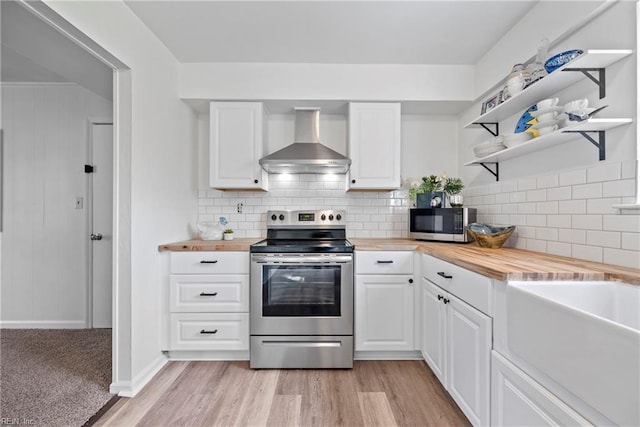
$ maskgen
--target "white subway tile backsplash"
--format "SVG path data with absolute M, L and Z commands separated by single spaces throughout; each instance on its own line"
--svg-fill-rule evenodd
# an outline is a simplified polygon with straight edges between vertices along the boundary
M 574 215 L 572 218 L 572 228 L 577 229 L 602 230 L 603 224 L 603 220 L 602 215 Z
M 603 164 L 593 167 L 587 169 L 587 182 L 591 183 L 596 182 L 607 181 L 620 180 L 621 176 L 621 164 L 617 162 L 615 163 Z
M 535 214 L 536 212 L 536 203 L 519 203 L 518 205 L 517 203 L 518 209 L 518 213 L 521 214 Z
M 559 185 L 562 186 L 582 184 L 586 183 L 586 170 L 576 170 L 572 171 L 562 172 L 559 175 Z
M 535 202 L 546 201 L 547 199 L 546 189 L 540 189 L 538 190 L 533 190 L 527 191 L 527 201 L 531 202 Z
M 636 178 L 637 165 L 636 167 L 637 161 L 635 160 L 630 160 L 622 162 L 621 167 L 621 179 L 632 179 Z
M 640 215 L 603 215 L 603 230 L 613 231 L 634 232 L 640 232 Z
M 559 229 L 559 235 L 558 240 L 561 242 L 573 243 L 584 244 L 586 241 L 586 231 L 582 230 L 566 229 Z
M 537 188 L 536 179 L 534 178 L 524 178 L 518 180 L 518 191 L 523 191 L 536 189 Z
M 640 232 L 636 233 L 632 233 L 623 232 L 621 235 L 621 248 L 624 249 L 631 250 L 640 251 Z
M 640 256 L 637 251 L 633 251 L 618 249 L 608 248 L 604 248 L 604 257 L 603 262 L 610 264 L 618 265 L 631 268 L 640 268 Z
M 602 183 L 592 183 L 590 184 L 574 185 L 572 188 L 572 199 L 578 199 L 597 198 L 602 197 Z
M 588 245 L 604 247 L 617 248 L 621 248 L 621 236 L 619 232 L 599 231 L 587 231 L 586 236 L 586 242 Z
M 640 256 L 640 215 L 635 211 L 618 211 L 610 206 L 619 203 L 635 203 L 635 185 L 636 161 L 599 164 L 586 168 L 503 182 L 499 193 L 499 182 L 488 186 L 491 197 L 475 197 L 466 199 L 466 206 L 478 208 L 480 221 L 517 225 L 516 231 L 508 243 L 509 246 L 602 262 L 604 251 L 621 250 Z M 629 263 L 628 254 L 622 253 L 622 261 L 616 264 Z M 473 194 L 482 193 L 467 189 Z M 609 255 L 609 262 L 615 263 Z
M 586 213 L 586 200 L 573 200 L 571 201 L 559 201 L 559 214 L 582 214 Z
M 527 239 L 526 249 L 529 250 L 539 252 L 546 252 L 547 248 L 547 242 L 542 240 Z
M 571 244 L 567 243 L 563 243 L 555 241 L 547 241 L 547 252 L 555 255 L 569 257 L 571 256 Z
M 627 196 L 631 196 L 635 195 L 636 188 L 636 184 L 634 179 L 629 179 L 625 180 L 621 180 L 603 183 L 603 197 Z
M 553 241 L 557 241 L 558 239 L 558 229 L 552 228 L 537 228 L 536 231 L 536 239 L 540 240 Z
M 567 186 L 563 187 L 547 188 L 547 200 L 568 200 L 572 199 L 572 186 Z
M 616 214 L 618 210 L 611 206 L 614 204 L 620 203 L 620 198 L 608 198 L 604 199 L 591 199 L 587 200 L 587 214 Z
M 571 228 L 571 215 L 547 215 L 547 226 L 551 227 L 562 228 Z
M 542 227 L 546 227 L 546 215 L 527 215 L 527 217 L 526 222 L 528 226 Z
M 509 193 L 513 192 L 518 191 L 518 182 L 516 181 L 505 181 L 507 182 L 502 182 L 502 193 Z
M 559 205 L 557 201 L 551 201 L 549 202 L 540 202 L 536 204 L 536 213 L 541 214 L 555 214 L 559 213 Z
M 603 262 L 603 248 L 591 246 L 572 244 L 572 257 L 585 260 L 596 262 Z
M 538 189 L 545 188 L 551 188 L 558 187 L 559 179 L 559 178 L 558 174 L 549 174 L 551 175 L 546 175 L 538 177 L 536 183 Z

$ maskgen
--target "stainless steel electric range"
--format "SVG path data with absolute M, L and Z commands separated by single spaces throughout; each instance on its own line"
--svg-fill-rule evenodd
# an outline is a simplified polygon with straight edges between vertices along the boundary
M 353 246 L 346 238 L 345 211 L 322 210 L 318 211 L 268 211 L 267 216 L 267 238 L 251 246 L 250 307 L 250 368 L 353 368 Z

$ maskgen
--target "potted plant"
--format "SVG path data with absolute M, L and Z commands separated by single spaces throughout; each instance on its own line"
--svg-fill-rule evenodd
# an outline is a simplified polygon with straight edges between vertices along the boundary
M 233 235 L 234 231 L 232 229 L 228 228 L 224 230 L 223 235 L 223 239 L 226 240 L 233 240 Z
M 444 184 L 443 189 L 449 199 L 449 203 L 451 207 L 463 207 L 463 197 L 460 193 L 464 187 L 464 185 L 460 178 L 447 177 Z
M 465 187 L 459 178 L 447 177 L 445 173 L 440 176 L 432 175 L 422 177 L 420 181 L 411 181 L 411 178 L 407 181 L 409 189 L 409 200 L 415 201 L 417 207 L 421 208 L 430 207 L 445 207 L 445 194 L 450 195 L 456 195 Z M 452 204 L 453 208 L 457 206 Z

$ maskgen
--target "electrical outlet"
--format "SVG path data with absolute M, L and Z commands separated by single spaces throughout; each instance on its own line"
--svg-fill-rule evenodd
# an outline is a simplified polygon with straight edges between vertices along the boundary
M 83 209 L 83 197 L 76 197 L 75 200 L 75 209 Z
M 237 206 L 237 213 L 242 213 L 243 207 L 243 203 L 238 203 Z

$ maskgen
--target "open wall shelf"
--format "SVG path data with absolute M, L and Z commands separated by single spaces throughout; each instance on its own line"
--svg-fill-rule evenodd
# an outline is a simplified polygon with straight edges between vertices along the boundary
M 483 124 L 494 124 L 499 122 L 527 109 L 532 105 L 543 99 L 553 96 L 562 90 L 585 78 L 590 78 L 598 82 L 602 96 L 604 89 L 604 82 L 602 78 L 604 73 L 604 68 L 632 54 L 633 50 L 587 50 L 584 54 L 560 68 L 554 71 L 522 91 L 466 125 L 465 128 L 479 127 Z
M 577 135 L 581 135 L 585 137 L 593 135 L 591 142 L 599 148 L 600 160 L 604 160 L 603 155 L 605 146 L 604 131 L 633 122 L 632 118 L 592 118 L 571 126 L 560 129 L 552 133 L 534 138 L 525 142 L 521 143 L 484 157 L 475 159 L 469 162 L 465 163 L 465 166 L 476 165 L 482 165 L 487 168 L 486 164 L 496 164 L 496 170 L 499 162 L 522 156 L 534 152 L 538 151 L 576 139 Z M 496 180 L 499 178 L 495 172 Z

